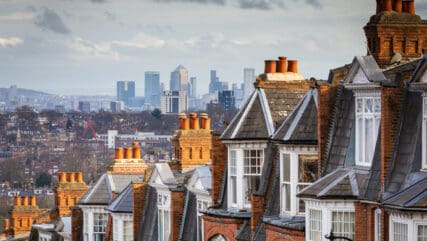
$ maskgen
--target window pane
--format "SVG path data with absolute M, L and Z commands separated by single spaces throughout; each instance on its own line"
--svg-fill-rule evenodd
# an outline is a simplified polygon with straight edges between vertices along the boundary
M 332 212 L 332 230 L 335 236 L 339 236 L 346 237 L 352 239 L 354 239 L 354 212 Z
M 133 239 L 133 222 L 131 221 L 125 221 L 123 222 L 124 230 L 124 235 L 123 240 L 126 241 L 132 241 Z
M 230 185 L 231 189 L 230 190 L 232 198 L 232 203 L 235 204 L 237 203 L 237 189 L 236 176 L 231 176 L 230 179 Z
M 370 163 L 372 160 L 374 148 L 375 146 L 374 139 L 373 134 L 374 136 L 374 125 L 372 117 L 371 118 L 365 119 L 365 139 L 366 143 L 365 154 L 365 163 Z
M 236 175 L 236 150 L 230 150 L 230 175 Z
M 362 113 L 363 111 L 363 99 L 359 98 L 356 100 L 356 112 L 358 113 Z
M 365 101 L 365 113 L 372 113 L 373 111 L 373 99 L 369 98 L 366 98 Z
M 418 225 L 417 232 L 417 241 L 427 241 L 427 225 Z
M 393 222 L 393 240 L 396 241 L 408 241 L 408 228 L 407 224 L 400 223 L 396 222 Z
M 358 147 L 358 154 L 359 160 L 356 161 L 363 162 L 364 154 L 363 150 L 364 144 L 364 131 L 363 118 L 358 118 L 357 122 L 358 124 L 356 131 L 357 131 L 358 135 L 358 143 L 357 141 Z
M 298 212 L 300 213 L 304 213 L 305 211 L 305 202 L 301 199 L 297 199 L 298 201 Z M 299 184 L 297 187 L 297 193 L 298 193 L 303 189 L 308 186 L 310 185 L 305 185 Z
M 290 189 L 290 184 L 283 184 L 282 187 L 282 207 L 283 211 L 288 212 L 290 211 L 290 200 L 291 196 Z
M 374 110 L 375 113 L 380 113 L 381 111 L 381 102 L 380 98 L 375 98 L 374 101 L 375 101 Z
M 311 183 L 317 181 L 318 171 L 317 156 L 315 155 L 300 155 L 299 158 L 299 164 L 298 173 L 299 179 L 298 177 L 298 182 L 307 183 Z
M 290 182 L 290 154 L 283 154 L 283 174 L 282 181 L 285 182 Z
M 321 241 L 322 239 L 322 212 L 318 210 L 310 210 L 309 213 L 310 230 L 309 236 L 310 234 L 310 240 L 315 241 Z
M 256 176 L 250 175 L 252 176 L 244 176 L 244 188 L 245 202 L 246 204 L 250 204 L 250 202 L 251 194 L 257 190 L 258 190 L 260 182 L 260 176 Z

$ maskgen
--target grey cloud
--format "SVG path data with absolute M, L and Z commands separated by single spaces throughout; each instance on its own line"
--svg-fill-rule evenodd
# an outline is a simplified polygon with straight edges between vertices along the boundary
M 281 8 L 285 8 L 285 5 L 283 1 L 279 0 L 239 0 L 239 2 L 238 3 L 240 8 L 245 9 L 250 9 L 265 10 L 269 10 L 276 7 Z
M 45 30 L 51 31 L 60 34 L 70 34 L 71 32 L 67 26 L 65 24 L 59 15 L 54 11 L 46 8 L 43 12 L 42 14 L 38 15 L 36 19 L 35 24 L 42 29 Z
M 305 0 L 307 4 L 311 5 L 316 8 L 322 8 L 322 4 L 318 1 L 320 0 Z
M 91 2 L 96 3 L 105 3 L 108 1 L 106 0 L 90 0 Z
M 207 4 L 221 5 L 225 5 L 226 1 L 227 0 L 154 0 L 152 1 L 165 3 L 174 2 L 188 2 L 192 3 Z
M 118 17 L 114 14 L 108 11 L 106 11 L 105 13 L 104 11 L 104 15 L 108 20 L 112 21 L 115 21 L 117 18 Z

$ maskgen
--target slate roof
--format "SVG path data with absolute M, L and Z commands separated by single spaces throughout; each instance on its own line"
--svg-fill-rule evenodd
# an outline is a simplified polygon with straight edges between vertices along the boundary
M 178 240 L 181 241 L 186 241 L 197 240 L 197 217 L 198 219 L 197 212 L 197 199 L 195 194 L 189 191 L 187 191 L 185 200 L 183 216 L 180 228 L 180 232 Z
M 136 240 L 139 241 L 157 241 L 158 239 L 157 220 L 158 216 L 157 207 L 157 193 L 155 188 L 148 186 L 142 218 L 139 227 L 138 236 Z
M 114 193 L 119 194 L 129 183 L 134 182 L 143 182 L 143 175 L 117 174 L 105 173 L 99 178 L 92 188 L 89 189 L 78 202 L 79 205 L 108 205 L 112 200 L 112 194 Z
M 364 192 L 365 183 L 369 175 L 369 170 L 356 167 L 342 167 L 332 172 L 301 191 L 297 196 L 305 198 L 328 199 L 358 199 Z
M 170 167 L 167 163 L 159 163 L 155 164 L 155 169 L 154 169 L 161 179 L 164 185 L 177 185 L 178 183 L 173 172 L 172 171 Z
M 114 213 L 132 213 L 133 211 L 133 203 L 132 205 L 133 197 L 133 193 L 132 184 L 130 183 L 114 200 L 106 209 Z
M 246 219 L 237 231 L 236 240 L 239 241 L 251 241 L 251 236 L 250 221 Z
M 242 140 L 261 139 L 266 140 L 274 133 L 275 129 L 279 127 L 299 102 L 304 95 L 305 92 L 299 91 L 286 91 L 282 89 L 259 89 L 257 88 L 251 96 L 248 101 L 238 114 L 234 118 L 230 124 L 226 129 L 221 136 L 221 140 Z
M 205 190 L 209 191 L 212 190 L 212 178 L 211 171 L 209 166 L 197 166 L 195 169 L 195 171 L 204 189 Z
M 353 60 L 353 62 L 351 67 L 349 71 L 344 80 L 345 83 L 349 83 L 353 81 L 355 77 L 359 70 L 360 68 L 366 76 L 368 80 L 369 81 L 374 83 L 388 81 L 386 77 L 384 76 L 383 72 L 378 65 L 375 60 L 373 56 L 356 56 Z
M 343 86 L 339 86 L 338 92 L 330 126 L 326 152 L 322 168 L 322 175 L 329 173 L 337 168 L 346 164 L 354 164 L 354 141 L 355 115 L 355 102 L 352 90 L 345 89 Z
M 273 136 L 272 139 L 282 141 L 286 143 L 299 144 L 317 144 L 317 89 L 310 89 L 305 95 L 288 117 L 278 129 Z
M 427 211 L 427 175 L 425 177 L 412 185 L 406 188 L 384 200 L 383 205 L 390 208 L 397 208 L 405 210 L 416 210 Z

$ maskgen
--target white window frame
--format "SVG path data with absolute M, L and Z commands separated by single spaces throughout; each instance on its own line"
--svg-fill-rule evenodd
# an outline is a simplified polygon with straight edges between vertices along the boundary
M 423 115 L 422 130 L 422 170 L 426 170 L 427 172 L 427 93 L 423 93 L 423 100 L 422 111 Z
M 307 213 L 308 213 L 308 217 L 311 219 L 308 219 L 310 229 L 308 229 L 307 236 L 308 236 L 308 240 L 313 241 L 321 241 L 323 237 L 322 232 L 322 227 L 323 219 L 322 210 L 314 209 L 309 209 Z M 320 232 L 320 239 L 313 239 L 313 235 L 311 234 L 314 232 Z M 320 219 L 313 219 L 312 216 L 313 212 L 319 212 L 316 214 L 320 214 Z M 320 223 L 319 228 L 313 229 L 313 222 L 318 222 Z
M 111 214 L 113 221 L 113 240 L 116 241 L 129 241 L 134 239 L 133 234 L 133 215 L 128 213 L 111 213 Z M 129 237 L 131 239 L 126 239 L 125 236 L 125 224 L 130 222 L 131 223 L 132 223 L 131 233 Z
M 312 183 L 303 182 L 299 182 L 299 166 L 300 156 L 312 156 L 317 158 L 317 147 L 282 147 L 280 151 L 280 196 L 281 214 L 286 215 L 304 215 L 304 211 L 299 210 L 300 199 L 296 197 L 297 193 L 303 189 L 306 186 L 310 185 Z M 289 155 L 289 166 L 290 176 L 288 180 L 284 180 L 284 166 L 285 162 L 284 155 Z M 290 202 L 289 205 L 286 202 L 285 191 L 288 187 L 289 189 Z
M 170 191 L 166 190 L 155 189 L 157 190 L 157 197 L 158 219 L 158 240 L 161 241 L 170 241 L 171 239 L 171 195 Z M 167 220 L 167 223 L 165 223 L 165 220 Z
M 394 233 L 394 223 L 399 223 L 406 224 L 408 233 L 407 236 L 407 240 L 410 241 L 414 240 L 417 241 L 417 235 L 418 227 L 423 225 L 427 225 L 427 214 L 418 212 L 419 213 L 409 213 L 395 212 L 391 212 L 389 218 L 389 237 L 390 241 L 394 241 L 395 240 Z
M 200 212 L 206 210 L 207 210 L 208 207 L 211 206 L 211 200 L 209 196 L 205 197 L 199 196 L 196 197 L 197 201 L 197 241 L 204 241 L 204 226 L 202 216 L 204 215 Z
M 374 222 L 374 229 L 375 241 L 381 241 L 382 239 L 381 231 L 382 227 L 382 213 L 381 209 L 377 208 L 375 211 Z
M 83 223 L 84 241 L 94 241 L 94 236 L 95 232 L 94 231 L 94 214 L 96 213 L 100 213 L 108 215 L 108 212 L 105 210 L 105 206 L 98 206 L 92 205 L 94 206 L 85 205 L 81 205 L 78 207 L 82 208 L 84 220 L 83 219 Z M 108 216 L 107 217 L 107 222 L 108 220 Z
M 329 234 L 332 229 L 332 212 L 350 212 L 355 213 L 354 203 L 352 201 L 336 200 L 320 200 L 306 199 L 305 202 L 307 212 L 305 213 L 306 225 L 306 240 L 311 241 L 310 236 L 311 225 L 309 221 L 311 217 L 310 216 L 310 210 L 316 210 L 321 211 L 322 217 L 321 227 L 322 229 L 322 241 L 325 234 Z M 355 230 L 355 225 L 353 230 Z M 354 238 L 357 239 L 357 237 Z
M 103 240 L 105 237 L 105 233 L 107 228 L 108 222 L 108 213 L 104 212 L 95 212 L 91 215 L 93 216 L 92 236 L 94 241 L 103 241 Z M 99 237 L 97 236 L 102 237 L 100 240 L 98 240 L 94 237 Z M 97 230 L 96 231 L 97 227 L 102 231 Z M 99 223 L 95 223 L 96 220 Z
M 416 223 L 415 225 L 415 229 L 416 241 L 420 241 L 417 239 L 419 239 L 418 232 L 418 228 L 419 230 L 420 226 L 425 226 L 427 229 L 427 223 Z M 422 241 L 427 240 L 427 236 L 425 237 L 424 237 Z
M 242 143 L 240 144 L 233 144 L 228 146 L 228 183 L 227 187 L 228 193 L 228 207 L 231 209 L 251 209 L 251 202 L 246 199 L 245 186 L 245 177 L 257 176 L 261 179 L 262 170 L 265 159 L 265 153 L 266 143 Z M 254 169 L 247 167 L 250 169 L 245 169 L 244 162 L 245 164 L 245 151 L 260 151 L 260 161 L 259 166 L 253 167 Z M 253 174 L 245 174 L 245 170 L 257 170 L 257 173 Z M 235 182 L 231 181 L 235 177 Z M 236 200 L 233 200 L 235 196 Z
M 334 224 L 334 213 L 340 214 L 344 215 L 344 217 L 343 219 L 339 220 L 341 222 L 337 222 L 335 223 L 339 223 L 339 225 L 345 227 L 340 232 L 335 229 L 333 229 L 334 233 L 334 235 L 338 236 L 342 236 L 347 237 L 353 240 L 355 239 L 355 212 L 353 211 L 339 211 L 333 210 L 332 212 L 331 210 L 332 217 L 332 221 L 331 219 L 332 225 L 331 225 L 333 228 Z M 352 233 L 350 230 L 345 230 L 346 228 L 345 229 L 346 224 L 350 224 L 352 223 L 353 225 Z M 350 215 L 352 216 L 350 220 L 346 217 L 345 216 L 346 215 Z
M 381 120 L 381 99 L 380 92 L 373 92 L 365 93 L 365 95 L 358 94 L 358 92 L 355 92 L 355 124 L 356 128 L 355 134 L 356 152 L 356 165 L 363 166 L 371 166 L 379 131 L 379 128 Z M 371 132 L 367 133 L 366 124 L 368 119 L 372 119 L 372 128 Z M 367 103 L 372 102 L 372 111 L 367 111 Z M 365 151 L 368 148 L 372 148 L 370 152 Z M 370 138 L 370 145 L 366 142 Z M 372 156 L 365 156 L 369 154 L 369 152 Z M 371 136 L 367 137 L 367 134 Z M 365 153 L 362 155 L 359 153 Z M 361 106 L 358 104 L 361 103 Z M 358 121 L 361 120 L 361 123 Z

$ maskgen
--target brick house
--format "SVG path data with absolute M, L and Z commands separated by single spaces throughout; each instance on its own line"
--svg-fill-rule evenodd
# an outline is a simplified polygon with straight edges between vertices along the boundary
M 220 184 L 220 194 L 217 199 L 213 199 L 215 205 L 204 212 L 204 225 L 205 231 L 204 240 L 265 240 L 266 233 L 263 219 L 263 215 L 266 210 L 266 202 L 270 211 L 274 212 L 271 208 L 271 203 L 268 199 L 269 195 L 273 195 L 272 186 L 276 179 L 274 174 L 279 170 L 278 163 L 279 149 L 273 137 L 275 133 L 285 125 L 283 132 L 287 131 L 290 123 L 284 124 L 291 115 L 300 120 L 300 116 L 294 110 L 303 98 L 308 98 L 300 112 L 304 112 L 309 102 L 312 107 L 312 93 L 305 95 L 310 87 L 310 82 L 306 80 L 298 73 L 297 62 L 293 60 L 287 61 L 285 57 L 280 57 L 278 61 L 266 61 L 265 72 L 258 77 L 255 86 L 255 90 L 247 102 L 223 133 L 221 139 L 227 148 L 228 157 L 223 165 L 223 175 L 213 175 L 213 186 Z M 313 145 L 314 151 L 316 147 L 315 143 L 309 143 Z M 221 183 L 217 181 L 222 177 Z

